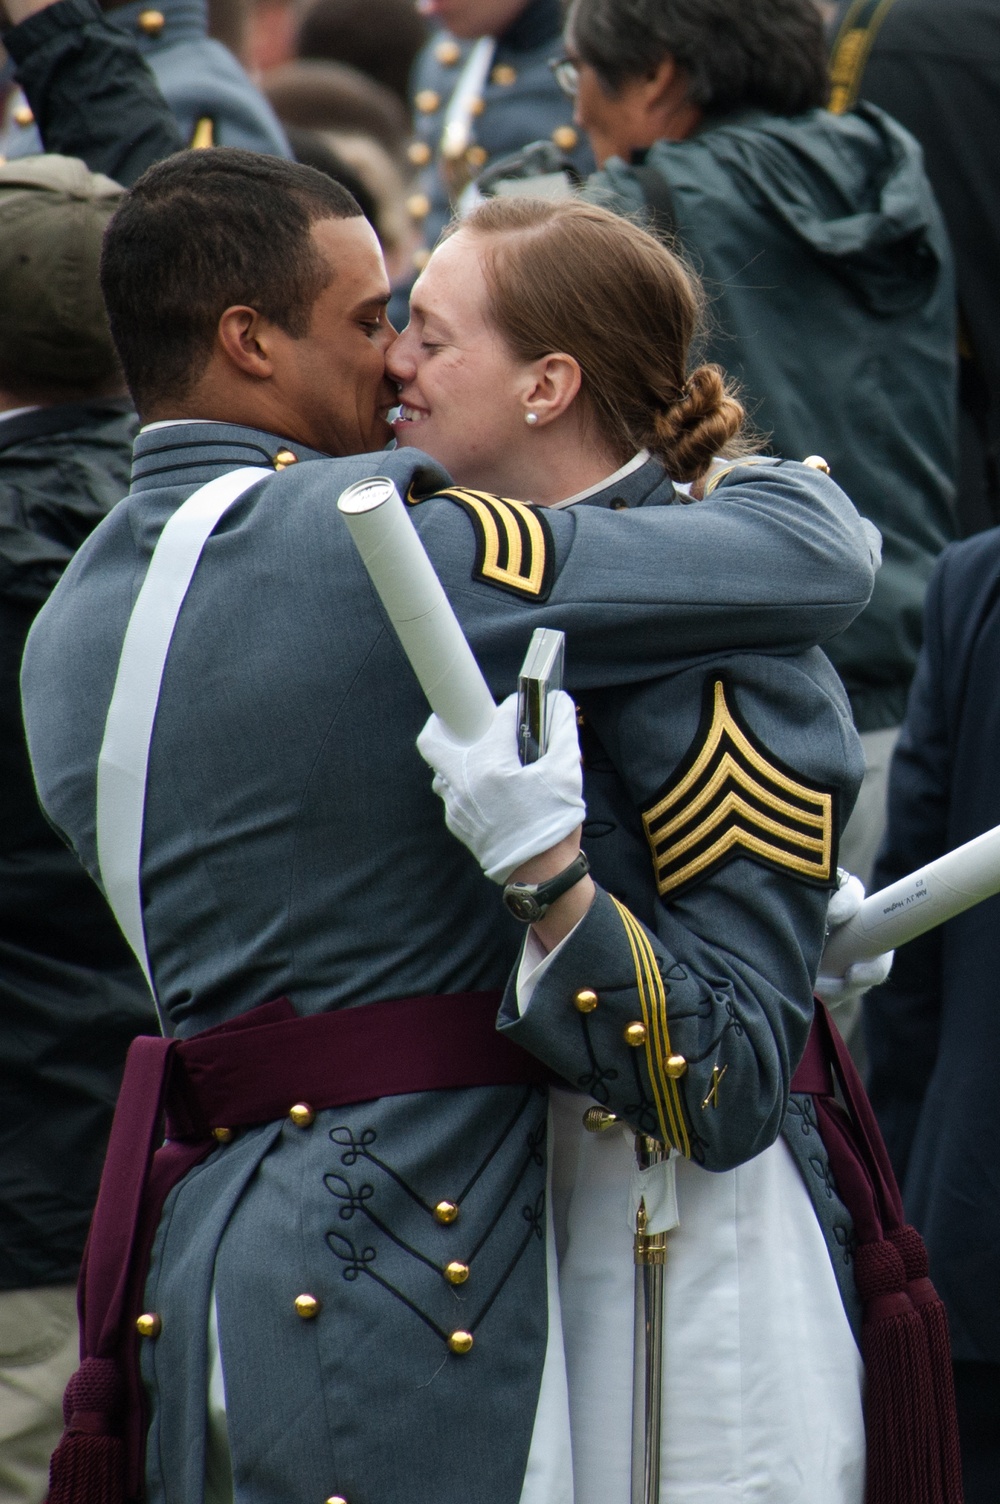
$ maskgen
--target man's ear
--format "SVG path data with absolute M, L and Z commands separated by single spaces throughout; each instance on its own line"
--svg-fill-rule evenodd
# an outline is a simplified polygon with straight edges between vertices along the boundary
M 682 79 L 674 58 L 669 52 L 654 67 L 650 68 L 643 81 L 643 96 L 648 109 L 656 109 L 675 103 L 679 91 L 686 93 L 686 80 Z
M 217 344 L 229 362 L 245 375 L 262 380 L 271 378 L 274 370 L 269 334 L 271 327 L 258 311 L 248 306 L 237 305 L 226 309 L 220 318 L 217 330 Z
M 525 401 L 526 409 L 535 414 L 540 425 L 549 422 L 560 416 L 568 409 L 580 390 L 582 378 L 579 364 L 573 356 L 562 352 L 556 352 L 542 357 L 532 364 L 530 386 Z

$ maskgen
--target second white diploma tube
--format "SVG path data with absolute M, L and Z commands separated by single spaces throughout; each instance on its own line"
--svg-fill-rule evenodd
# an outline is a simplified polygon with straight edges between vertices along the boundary
M 431 706 L 457 742 L 469 744 L 486 733 L 495 712 L 495 702 L 392 479 L 375 477 L 349 486 L 338 498 L 338 507 L 405 652 Z

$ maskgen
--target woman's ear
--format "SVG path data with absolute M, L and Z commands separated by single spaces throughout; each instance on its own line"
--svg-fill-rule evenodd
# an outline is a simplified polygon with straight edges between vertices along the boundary
M 531 366 L 527 393 L 524 399 L 525 415 L 533 414 L 529 421 L 539 426 L 553 421 L 567 411 L 580 391 L 582 377 L 579 363 L 570 355 L 560 352 L 543 356 Z
M 262 380 L 270 378 L 275 372 L 268 337 L 268 325 L 258 311 L 248 306 L 237 305 L 226 309 L 220 318 L 217 328 L 217 343 L 226 359 L 245 375 Z

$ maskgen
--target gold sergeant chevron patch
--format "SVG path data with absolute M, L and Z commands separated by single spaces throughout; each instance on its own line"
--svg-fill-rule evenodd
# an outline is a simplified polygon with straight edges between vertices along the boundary
M 805 780 L 773 756 L 740 717 L 723 676 L 706 681 L 702 721 L 691 748 L 643 819 L 659 894 L 674 898 L 730 861 L 741 856 L 819 887 L 831 885 L 836 866 L 836 792 Z
M 476 540 L 476 553 L 472 577 L 519 595 L 544 601 L 551 589 L 554 566 L 554 550 L 551 532 L 542 509 L 480 491 L 459 487 L 453 487 L 437 492 L 436 496 L 453 500 L 464 509 L 472 522 Z

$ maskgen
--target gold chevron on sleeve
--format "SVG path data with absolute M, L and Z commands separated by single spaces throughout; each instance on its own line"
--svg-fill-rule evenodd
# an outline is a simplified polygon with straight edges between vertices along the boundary
M 830 886 L 836 866 L 835 791 L 802 778 L 772 755 L 728 701 L 725 678 L 707 681 L 702 721 L 691 749 L 643 819 L 659 894 L 674 898 L 733 859 L 744 857 L 817 886 Z
M 647 1068 L 652 1087 L 662 1142 L 678 1149 L 686 1158 L 690 1158 L 690 1143 L 678 1081 L 667 1074 L 666 1065 L 673 1053 L 669 1033 L 664 984 L 648 934 L 628 909 L 612 896 L 628 938 L 636 973 L 636 985 L 646 1032 L 645 1049 Z
M 519 595 L 544 600 L 551 589 L 554 561 L 551 533 L 543 511 L 519 501 L 461 487 L 451 487 L 436 494 L 459 503 L 471 519 L 476 539 L 476 554 L 473 573 L 474 577 Z

